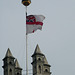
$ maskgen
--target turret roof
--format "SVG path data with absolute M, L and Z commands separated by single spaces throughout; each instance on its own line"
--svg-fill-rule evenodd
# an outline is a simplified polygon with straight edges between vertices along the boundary
M 44 64 L 48 64 L 48 62 L 45 56 L 44 58 Z
M 15 63 L 15 68 L 20 68 L 20 66 L 16 58 Z
M 38 45 L 38 43 L 34 52 L 34 54 L 37 53 L 41 53 L 41 51 Z
M 44 66 L 48 66 L 51 67 L 48 63 L 48 62 L 45 56 L 44 57 Z
M 33 53 L 32 57 L 35 55 L 40 55 L 44 56 L 44 55 L 41 51 L 38 45 L 38 43 L 35 49 L 34 54 Z
M 8 49 L 6 53 L 5 57 L 13 57 L 13 56 L 9 48 Z

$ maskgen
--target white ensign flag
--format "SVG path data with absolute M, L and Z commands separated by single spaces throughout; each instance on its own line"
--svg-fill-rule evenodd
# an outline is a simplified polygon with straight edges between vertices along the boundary
M 26 17 L 26 34 L 33 33 L 38 29 L 41 30 L 43 25 L 43 20 L 46 18 L 42 15 L 30 15 Z

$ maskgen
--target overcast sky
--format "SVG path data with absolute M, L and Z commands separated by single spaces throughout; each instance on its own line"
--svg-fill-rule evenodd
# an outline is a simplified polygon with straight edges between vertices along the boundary
M 28 15 L 32 15 L 30 14 L 37 15 L 44 15 L 46 17 L 44 21 L 43 20 L 44 24 L 41 32 L 40 30 L 37 31 L 33 34 L 29 34 L 28 37 L 28 57 L 29 69 L 32 69 L 31 63 L 32 61 L 31 55 L 32 55 L 34 51 L 37 44 L 38 44 L 43 54 L 45 54 L 46 58 L 47 58 L 48 62 L 51 66 L 51 69 L 52 75 L 75 75 L 75 0 L 32 0 L 32 2 L 28 7 Z M 25 54 L 26 46 L 26 38 L 25 34 L 26 30 L 25 23 L 26 19 L 25 18 L 25 7 L 21 4 L 21 0 L 0 0 L 0 71 L 1 75 L 3 75 L 3 71 L 2 67 L 3 63 L 2 60 L 4 57 L 8 48 L 10 48 L 11 51 L 14 57 L 17 58 L 20 65 L 23 69 L 24 70 L 25 70 L 26 64 L 25 60 L 26 60 Z M 23 70 L 23 74 L 25 73 Z M 30 71 L 29 72 L 30 74 Z

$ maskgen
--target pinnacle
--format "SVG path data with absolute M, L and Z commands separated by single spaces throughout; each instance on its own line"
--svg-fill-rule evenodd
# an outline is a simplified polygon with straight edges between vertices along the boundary
M 44 58 L 44 64 L 48 64 L 48 62 L 45 56 Z
M 39 44 L 37 44 L 34 54 L 37 53 L 41 53 L 41 51 L 38 45 Z
M 13 57 L 13 56 L 9 48 L 8 49 L 6 53 L 5 57 Z
M 16 68 L 20 68 L 20 66 L 16 58 L 15 62 L 15 66 Z

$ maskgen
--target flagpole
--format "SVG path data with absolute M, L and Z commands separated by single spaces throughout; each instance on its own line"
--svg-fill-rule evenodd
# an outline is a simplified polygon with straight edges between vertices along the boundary
M 28 75 L 28 39 L 27 40 L 28 37 L 26 32 L 26 75 Z M 26 16 L 27 16 L 27 6 L 29 6 L 31 2 L 31 0 L 22 0 L 22 3 L 23 5 L 26 6 Z M 27 29 L 27 28 L 26 28 Z M 27 30 L 26 30 L 27 31 Z
M 26 75 L 28 75 L 28 37 L 26 32 Z M 27 5 L 26 7 L 26 17 L 27 15 Z

